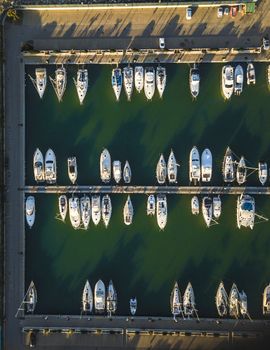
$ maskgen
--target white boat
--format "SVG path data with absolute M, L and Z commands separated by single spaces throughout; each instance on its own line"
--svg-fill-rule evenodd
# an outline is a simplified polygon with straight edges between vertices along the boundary
M 106 228 L 108 227 L 112 212 L 112 206 L 110 196 L 107 194 L 102 197 L 102 205 L 101 203 L 102 209 L 102 218 Z
M 247 66 L 247 84 L 250 85 L 255 85 L 256 83 L 256 77 L 254 65 L 251 63 L 250 62 Z
M 210 150 L 209 149 L 205 149 L 202 153 L 201 160 L 201 172 L 202 182 L 210 182 L 212 177 L 212 154 Z
M 43 182 L 45 178 L 44 169 L 44 160 L 42 152 L 41 152 L 38 147 L 35 151 L 33 158 L 33 165 L 34 177 L 36 182 Z
M 155 211 L 156 205 L 155 196 L 153 195 L 149 195 L 147 201 L 147 215 L 155 215 Z
M 210 225 L 212 220 L 213 212 L 213 203 L 211 198 L 209 197 L 204 197 L 202 201 L 202 212 L 204 220 L 208 228 Z
M 55 79 L 54 79 L 50 77 L 50 80 L 58 98 L 59 102 L 61 102 L 65 91 L 66 90 L 67 78 L 66 70 L 63 66 L 60 68 L 56 69 L 55 74 Z
M 176 320 L 176 316 L 178 316 L 181 314 L 183 314 L 182 305 L 181 294 L 177 282 L 175 282 L 172 292 L 171 291 L 170 302 L 171 312 L 173 316 L 174 320 Z
M 168 161 L 167 166 L 167 171 L 169 183 L 177 183 L 177 163 L 174 154 L 173 150 L 171 150 Z
M 130 196 L 128 196 L 126 202 L 124 206 L 123 212 L 124 220 L 125 225 L 131 225 L 132 223 L 134 211 L 133 206 L 131 201 Z
M 35 221 L 35 199 L 33 196 L 29 196 L 26 198 L 25 205 L 25 210 L 26 220 L 29 227 L 31 229 Z
M 196 146 L 194 146 L 191 151 L 190 153 L 189 160 L 189 178 L 190 182 L 194 181 L 195 183 L 200 180 L 201 175 L 200 158 L 199 152 Z
M 147 100 L 152 100 L 153 97 L 155 92 L 155 71 L 153 67 L 147 67 L 146 69 L 145 67 L 144 85 L 144 90 Z
M 105 310 L 105 301 L 106 299 L 105 286 L 102 280 L 99 280 L 96 284 L 94 290 L 94 294 L 95 312 L 98 313 L 103 313 Z
M 268 178 L 268 170 L 267 163 L 265 162 L 259 162 L 258 165 L 258 174 L 260 183 L 263 185 L 265 184 Z
M 42 99 L 46 88 L 47 82 L 47 75 L 46 68 L 36 68 L 35 71 L 35 79 L 33 78 L 29 75 L 30 78 L 33 84 L 37 91 L 40 98 Z
M 241 226 L 245 227 L 248 227 L 252 229 L 254 228 L 255 214 L 255 202 L 254 198 L 249 195 L 245 195 L 243 194 L 240 196 L 238 196 L 237 203 L 237 225 L 240 230 Z
M 228 296 L 224 286 L 223 282 L 220 282 L 216 295 L 215 300 L 216 305 L 219 316 L 223 317 L 227 315 L 228 311 Z
M 78 69 L 77 74 L 77 80 L 73 79 L 75 84 L 79 100 L 80 104 L 82 105 L 86 95 L 88 88 L 88 70 L 86 69 Z
M 234 69 L 231 65 L 227 65 L 222 68 L 222 92 L 224 99 L 230 99 L 233 93 L 234 87 Z
M 64 220 L 65 222 L 65 220 L 67 213 L 68 207 L 68 203 L 67 196 L 65 195 L 60 195 L 58 199 L 58 202 L 59 214 L 63 222 Z
M 25 299 L 26 305 L 26 309 L 27 313 L 33 313 L 35 309 L 37 301 L 37 291 L 33 281 L 31 281 L 31 282 L 28 289 L 26 296 L 26 301 Z
M 165 90 L 167 77 L 166 72 L 166 68 L 164 67 L 158 66 L 156 70 L 156 83 L 157 89 L 159 93 L 160 98 L 164 97 L 163 96 L 164 90 Z
M 53 184 L 56 183 L 57 176 L 56 159 L 55 155 L 52 149 L 48 149 L 45 156 L 45 179 L 49 184 Z
M 191 200 L 191 211 L 193 215 L 198 215 L 199 213 L 199 200 L 197 196 L 193 196 Z
M 245 183 L 246 181 L 247 174 L 247 170 L 245 160 L 243 156 L 242 156 L 239 161 L 237 166 L 236 175 L 237 183 L 240 185 Z
M 97 225 L 99 224 L 101 217 L 101 205 L 100 196 L 98 195 L 93 195 L 92 198 L 92 219 L 94 224 Z
M 77 164 L 76 157 L 70 157 L 67 159 L 68 169 L 68 174 L 69 178 L 73 185 L 76 182 L 78 173 L 77 170 Z
M 189 318 L 190 317 L 192 317 L 197 310 L 196 311 L 195 304 L 195 298 L 193 289 L 191 283 L 189 282 L 183 296 L 183 307 L 184 315 Z
M 124 86 L 128 101 L 132 100 L 131 99 L 132 94 L 133 90 L 133 79 L 134 81 L 133 72 L 133 68 L 129 66 L 123 68 L 123 78 Z
M 268 88 L 270 88 L 270 63 L 267 68 L 267 78 Z
M 115 160 L 117 161 L 113 161 L 113 175 L 114 179 L 117 184 L 120 182 L 122 176 L 121 163 L 119 160 Z
M 159 160 L 157 164 L 156 171 L 156 178 L 159 184 L 164 184 L 166 180 L 167 173 L 167 169 L 165 160 L 163 154 L 161 154 Z
M 123 79 L 122 77 L 122 73 L 120 68 L 116 68 L 112 70 L 112 74 L 111 81 L 112 85 L 116 98 L 117 101 L 119 101 L 120 96 L 122 88 Z
M 199 70 L 196 65 L 195 63 L 194 66 L 194 67 L 190 69 L 189 77 L 189 81 L 190 91 L 193 98 L 197 98 L 198 94 L 199 96 L 200 81 L 200 77 Z
M 85 313 L 91 313 L 93 309 L 93 295 L 91 287 L 89 281 L 87 280 L 84 287 L 82 295 L 82 312 Z
M 106 149 L 104 149 L 101 154 L 100 157 L 100 175 L 102 182 L 106 183 L 110 182 L 111 176 L 111 157 L 109 151 Z
M 269 284 L 264 288 L 263 297 L 263 315 L 270 315 L 270 284 Z
M 131 298 L 130 301 L 130 311 L 132 316 L 134 316 L 136 314 L 137 308 L 137 301 L 136 296 L 135 298 Z
M 81 218 L 84 229 L 87 230 L 90 222 L 91 216 L 91 201 L 89 197 L 89 196 L 84 195 L 80 200 L 80 204 Z
M 117 294 L 112 281 L 111 279 L 108 286 L 107 295 L 107 312 L 109 316 L 110 316 L 116 312 L 117 308 Z
M 229 313 L 231 317 L 238 318 L 239 316 L 239 303 L 240 301 L 239 296 L 239 292 L 237 287 L 235 283 L 232 286 L 229 296 Z
M 234 72 L 234 93 L 235 95 L 239 95 L 241 94 L 243 90 L 244 74 L 243 69 L 241 65 L 237 65 Z
M 162 194 L 158 194 L 157 196 L 156 209 L 157 221 L 158 225 L 161 230 L 165 230 L 164 229 L 167 223 L 167 202 L 166 195 Z
M 131 181 L 131 177 L 132 175 L 130 166 L 128 161 L 126 161 L 123 169 L 123 178 L 125 183 L 130 183 Z
M 230 148 L 231 147 L 227 147 L 225 155 L 223 161 L 222 171 L 223 175 L 224 182 L 232 182 L 234 181 L 236 176 L 235 167 L 235 163 L 233 154 Z
M 135 87 L 139 94 L 141 92 L 144 86 L 144 70 L 142 66 L 136 66 L 134 70 L 135 80 Z
M 79 198 L 77 197 L 72 197 L 70 198 L 69 199 L 69 215 L 70 221 L 74 229 L 78 229 L 80 226 L 81 221 L 80 208 Z
M 216 219 L 218 219 L 220 217 L 221 213 L 221 200 L 219 195 L 215 197 L 213 197 L 213 214 Z
M 239 292 L 239 308 L 240 314 L 241 314 L 243 318 L 248 317 L 249 317 L 248 309 L 247 304 L 247 297 L 246 293 L 242 290 L 242 292 Z

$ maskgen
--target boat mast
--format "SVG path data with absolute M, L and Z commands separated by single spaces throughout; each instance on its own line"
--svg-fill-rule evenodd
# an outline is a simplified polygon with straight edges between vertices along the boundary
M 39 93 L 37 86 L 36 78 L 35 80 L 29 73 L 28 75 L 34 86 L 37 92 Z
M 15 313 L 15 318 L 17 318 L 20 312 L 21 310 L 22 312 L 25 311 L 24 305 L 31 303 L 25 299 L 27 298 L 27 297 L 29 293 L 32 286 L 32 284 L 30 284 L 27 291 L 24 296 L 22 301 L 18 309 L 17 310 L 16 315 Z
M 63 101 L 62 100 L 62 98 L 58 92 L 56 86 L 56 79 L 54 79 L 50 76 L 49 76 L 51 83 L 56 94 L 59 102 Z

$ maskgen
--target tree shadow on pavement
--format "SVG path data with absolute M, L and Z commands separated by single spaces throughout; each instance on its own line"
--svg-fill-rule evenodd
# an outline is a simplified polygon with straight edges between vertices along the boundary
M 155 24 L 155 22 L 153 19 L 146 27 L 144 31 L 143 32 L 142 36 L 145 37 L 143 36 L 148 36 L 152 34 Z

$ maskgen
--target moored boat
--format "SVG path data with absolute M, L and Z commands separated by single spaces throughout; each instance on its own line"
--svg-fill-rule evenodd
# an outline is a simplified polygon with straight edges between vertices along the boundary
M 188 317 L 188 318 L 193 316 L 197 311 L 195 307 L 195 297 L 194 293 L 193 288 L 190 282 L 189 282 L 183 296 L 183 311 L 185 316 Z
M 222 92 L 224 99 L 230 99 L 233 93 L 234 87 L 234 70 L 232 66 L 231 65 L 227 65 L 222 68 Z
M 135 87 L 139 94 L 143 90 L 144 84 L 144 70 L 142 66 L 136 66 L 134 70 L 134 72 L 135 80 L 134 78 L 135 83 Z
M 117 294 L 114 286 L 112 281 L 111 279 L 108 286 L 107 295 L 107 312 L 109 316 L 110 316 L 116 312 L 117 308 Z
M 236 178 L 239 185 L 244 184 L 246 181 L 247 174 L 247 170 L 245 160 L 243 156 L 239 159 L 241 160 L 238 162 L 236 173 Z
M 168 161 L 167 166 L 167 171 L 169 183 L 177 183 L 177 163 L 174 154 L 173 150 L 171 150 Z
M 223 317 L 227 315 L 228 311 L 228 296 L 223 283 L 224 282 L 220 282 L 216 295 L 215 300 L 216 305 L 219 316 Z
M 95 312 L 98 313 L 103 313 L 105 310 L 105 303 L 106 297 L 105 286 L 102 280 L 99 280 L 96 284 L 94 290 L 94 298 Z
M 97 225 L 99 224 L 101 217 L 101 205 L 100 196 L 98 195 L 93 195 L 92 198 L 92 204 L 91 202 L 92 210 L 92 219 L 94 224 Z
M 36 212 L 35 205 L 35 199 L 33 196 L 29 196 L 26 198 L 25 205 L 25 209 L 26 221 L 30 229 L 31 229 L 34 224 L 35 220 L 35 210 Z
M 52 149 L 48 149 L 45 156 L 45 180 L 50 184 L 52 184 L 56 183 L 57 175 L 56 158 L 54 153 Z
M 106 149 L 104 149 L 101 154 L 100 157 L 100 175 L 102 182 L 106 183 L 110 182 L 111 176 L 111 157 L 109 151 Z
M 159 184 L 164 184 L 166 180 L 167 173 L 167 169 L 165 160 L 163 154 L 161 154 L 159 160 L 157 164 L 156 171 L 156 178 Z
M 91 201 L 89 197 L 89 196 L 84 195 L 80 200 L 80 204 L 81 218 L 84 229 L 87 230 L 90 222 L 91 216 Z
M 117 101 L 119 101 L 120 96 L 122 88 L 123 79 L 122 77 L 122 73 L 120 68 L 116 68 L 112 70 L 112 74 L 111 81 L 112 85 L 115 95 Z
M 209 149 L 205 149 L 202 153 L 201 160 L 201 174 L 202 182 L 210 182 L 212 177 L 212 154 L 210 150 Z
M 157 221 L 158 225 L 161 230 L 165 230 L 164 229 L 167 223 L 167 199 L 165 194 L 158 194 L 157 196 L 156 209 Z
M 244 74 L 243 69 L 241 65 L 237 65 L 234 72 L 234 91 L 235 95 L 239 95 L 241 94 L 243 90 Z
M 40 98 L 42 99 L 45 91 L 46 90 L 47 80 L 47 75 L 46 68 L 36 68 L 35 71 L 35 79 L 33 78 L 29 75 L 30 78 L 33 84 L 37 91 Z
M 67 79 L 67 75 L 66 70 L 64 66 L 63 66 L 55 70 L 55 79 L 54 79 L 50 77 L 50 80 L 56 93 L 57 97 L 59 102 L 61 102 L 65 91 L 66 89 Z
M 155 215 L 155 209 L 156 205 L 155 196 L 153 195 L 149 195 L 147 201 L 147 215 Z
M 32 280 L 29 286 L 28 290 L 26 294 L 26 301 L 25 299 L 26 305 L 26 309 L 27 313 L 33 313 L 35 309 L 37 301 L 37 291 L 35 285 L 33 281 Z
M 238 196 L 237 203 L 237 225 L 240 230 L 241 226 L 245 227 L 248 227 L 252 229 L 254 228 L 255 216 L 255 202 L 254 198 L 249 195 L 242 194 L 241 196 Z
M 72 197 L 70 198 L 69 199 L 69 213 L 70 221 L 74 229 L 78 229 L 80 226 L 81 220 L 80 209 L 79 198 L 77 197 Z
M 33 158 L 33 165 L 34 177 L 36 182 L 43 182 L 45 178 L 44 167 L 44 160 L 42 152 L 41 152 L 38 147 L 35 151 Z
M 190 153 L 189 160 L 189 178 L 190 182 L 194 181 L 195 185 L 197 181 L 200 181 L 201 174 L 200 161 L 200 157 L 199 152 L 196 146 L 194 146 L 191 151 Z
M 130 225 L 132 224 L 134 211 L 133 206 L 131 201 L 130 196 L 128 196 L 126 202 L 124 206 L 123 212 L 124 220 L 125 225 Z
M 86 69 L 78 69 L 77 73 L 77 77 L 76 81 L 74 78 L 74 81 L 76 88 L 80 104 L 82 105 L 86 95 L 88 88 L 88 70 Z
M 247 84 L 250 85 L 255 85 L 256 83 L 256 78 L 255 69 L 253 63 L 248 63 L 247 68 Z
M 115 160 L 117 161 L 113 161 L 113 175 L 114 179 L 117 184 L 120 182 L 122 176 L 121 163 L 119 160 Z
M 270 315 L 270 283 L 264 288 L 263 297 L 263 315 Z
M 202 201 L 202 212 L 204 220 L 208 228 L 210 225 L 212 220 L 213 212 L 213 203 L 211 198 L 209 197 L 204 197 Z
M 67 159 L 68 169 L 68 174 L 69 178 L 73 185 L 76 182 L 78 173 L 77 168 L 77 164 L 76 157 L 70 157 Z
M 197 196 L 193 196 L 191 200 L 191 211 L 193 215 L 198 215 L 199 213 L 199 200 Z
M 133 90 L 133 68 L 129 66 L 123 68 L 123 78 L 124 86 L 128 101 L 132 100 L 131 99 L 131 97 Z
M 240 301 L 239 296 L 239 292 L 237 287 L 235 283 L 233 283 L 229 296 L 229 313 L 231 317 L 238 318 L 239 316 L 239 303 Z
M 219 195 L 215 197 L 213 197 L 213 214 L 216 219 L 218 219 L 220 217 L 221 213 L 221 200 Z
M 68 203 L 67 196 L 65 195 L 60 195 L 58 199 L 58 203 L 59 213 L 60 216 L 62 221 L 66 221 L 65 220 L 67 213 L 68 207 Z
M 182 306 L 181 294 L 177 282 L 175 282 L 172 292 L 171 291 L 170 302 L 171 312 L 173 316 L 174 320 L 176 320 L 176 317 L 183 313 Z
M 223 177 L 224 182 L 233 182 L 235 179 L 236 174 L 235 173 L 235 163 L 233 154 L 230 148 L 231 147 L 227 147 L 225 155 L 223 161 L 222 169 Z
M 157 89 L 159 93 L 160 98 L 164 97 L 163 96 L 164 90 L 165 90 L 167 77 L 166 72 L 166 68 L 164 67 L 158 66 L 156 70 L 156 83 Z
M 87 280 L 84 287 L 82 295 L 82 312 L 85 313 L 91 313 L 93 309 L 93 295 L 91 287 L 89 281 Z
M 267 163 L 265 162 L 259 162 L 258 165 L 258 172 L 259 180 L 262 185 L 266 185 L 265 184 L 268 178 L 268 170 Z
M 110 196 L 107 194 L 102 197 L 102 218 L 106 228 L 108 227 L 112 212 L 112 206 Z
M 270 63 L 267 68 L 267 79 L 268 87 L 270 90 Z
M 249 317 L 248 309 L 247 304 L 247 297 L 246 293 L 242 290 L 242 292 L 239 292 L 239 308 L 240 314 L 241 314 L 243 318 L 248 317 Z
M 144 85 L 144 90 L 147 100 L 152 100 L 155 90 L 155 71 L 153 67 L 147 67 L 145 68 Z
M 200 81 L 200 77 L 199 70 L 196 65 L 195 63 L 193 67 L 194 68 L 190 68 L 189 79 L 189 81 L 190 91 L 193 98 L 197 98 L 198 94 L 199 96 Z
M 132 177 L 131 169 L 130 165 L 128 161 L 126 161 L 123 169 L 123 179 L 125 183 L 130 183 L 131 181 L 131 175 Z
M 136 296 L 135 298 L 131 298 L 130 301 L 130 311 L 132 316 L 134 316 L 136 314 L 137 308 L 137 301 Z

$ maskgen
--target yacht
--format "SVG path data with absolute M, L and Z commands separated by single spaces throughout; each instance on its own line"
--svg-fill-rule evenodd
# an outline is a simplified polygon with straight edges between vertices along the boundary
M 237 287 L 235 283 L 232 286 L 229 296 L 229 313 L 231 317 L 238 318 L 239 316 L 239 303 L 240 301 L 239 296 L 239 292 Z
M 34 177 L 36 182 L 43 182 L 45 178 L 44 169 L 44 160 L 42 152 L 37 148 L 34 154 L 33 159 L 33 163 Z
M 222 317 L 227 315 L 228 311 L 228 296 L 223 283 L 224 282 L 220 282 L 216 295 L 215 300 L 216 305 L 219 316 L 221 316 Z
M 66 90 L 67 78 L 66 70 L 63 66 L 60 68 L 56 69 L 55 74 L 55 79 L 54 79 L 50 77 L 50 80 L 58 98 L 59 102 L 61 102 L 65 91 Z
M 243 156 L 242 156 L 237 166 L 236 175 L 237 183 L 240 185 L 244 184 L 246 181 L 247 174 L 247 170 L 245 160 Z
M 123 210 L 124 222 L 126 225 L 130 225 L 132 224 L 133 216 L 134 212 L 132 203 L 130 197 L 131 196 L 128 196 Z
M 116 312 L 117 306 L 117 294 L 112 281 L 111 279 L 108 286 L 107 295 L 107 312 L 110 317 L 111 317 L 111 314 L 113 314 Z
M 123 79 L 122 77 L 122 73 L 120 68 L 116 68 L 112 70 L 112 74 L 111 81 L 112 85 L 116 98 L 117 101 L 119 101 L 120 96 L 122 88 Z
M 27 313 L 33 313 L 35 309 L 37 301 L 37 291 L 33 281 L 32 280 L 29 286 L 28 290 L 26 294 L 26 309 Z
M 183 307 L 184 315 L 189 318 L 190 317 L 192 317 L 194 313 L 196 313 L 197 310 L 195 308 L 195 298 L 193 289 L 191 283 L 189 282 L 187 287 L 184 293 L 183 298 Z
M 82 297 L 82 312 L 85 313 L 91 313 L 93 309 L 93 295 L 91 287 L 89 281 L 87 280 L 84 287 Z
M 202 154 L 201 159 L 201 172 L 202 182 L 210 182 L 212 177 L 212 154 L 210 150 L 209 149 L 205 149 Z
M 102 280 L 100 280 L 96 283 L 94 291 L 95 303 L 95 312 L 98 313 L 103 313 L 105 310 L 105 298 L 106 300 L 105 286 Z
M 67 214 L 68 204 L 67 196 L 65 195 L 60 195 L 58 199 L 58 201 L 59 213 L 62 221 L 66 221 L 65 220 Z
M 250 85 L 255 85 L 256 83 L 256 77 L 254 65 L 251 63 L 250 62 L 247 66 L 247 84 Z
M 134 70 L 135 72 L 135 87 L 139 94 L 143 89 L 144 85 L 144 70 L 142 66 L 136 66 Z
M 204 220 L 208 228 L 210 225 L 212 220 L 213 212 L 213 203 L 211 198 L 209 197 L 204 197 L 202 201 L 202 212 Z
M 135 298 L 131 298 L 130 301 L 130 311 L 132 316 L 134 316 L 136 314 L 137 308 L 137 301 L 136 296 Z
M 175 282 L 172 292 L 171 291 L 170 302 L 171 312 L 173 316 L 174 320 L 176 320 L 176 317 L 183 313 L 182 306 L 181 294 L 177 282 Z
M 164 184 L 166 180 L 167 173 L 167 169 L 165 160 L 163 154 L 161 154 L 159 160 L 157 164 L 156 171 L 156 177 L 159 184 Z
M 267 163 L 265 162 L 259 162 L 258 167 L 258 174 L 260 183 L 263 185 L 266 183 L 268 176 L 268 170 Z
M 159 93 L 160 98 L 164 97 L 163 96 L 164 90 L 165 90 L 167 77 L 166 72 L 166 68 L 164 67 L 158 66 L 156 70 L 156 83 L 157 89 Z
M 126 161 L 123 169 L 123 178 L 125 183 L 129 184 L 131 181 L 131 177 L 132 175 L 130 166 L 128 161 Z
M 161 230 L 165 230 L 164 229 L 167 223 L 167 202 L 166 195 L 162 194 L 158 194 L 157 196 L 156 213 L 157 217 L 157 221 L 158 225 Z
M 216 219 L 220 219 L 219 218 L 221 214 L 221 200 L 219 195 L 215 197 L 213 197 L 213 214 Z
M 89 196 L 84 195 L 80 200 L 80 204 L 81 218 L 84 229 L 87 230 L 90 222 L 91 216 L 91 201 L 89 197 Z
M 46 88 L 47 82 L 47 75 L 46 68 L 36 68 L 35 71 L 35 79 L 34 79 L 29 75 L 30 78 L 33 84 L 37 91 L 40 98 L 42 99 Z
M 47 183 L 52 184 L 56 183 L 57 173 L 56 162 L 56 158 L 54 153 L 52 149 L 50 149 L 46 152 L 45 159 L 45 181 L 46 179 Z
M 190 153 L 189 162 L 189 178 L 190 182 L 194 181 L 195 185 L 197 181 L 200 181 L 201 174 L 200 165 L 200 159 L 199 152 L 196 146 L 194 146 L 191 151 Z
M 227 147 L 225 155 L 223 160 L 223 164 L 222 169 L 224 182 L 233 182 L 235 179 L 236 174 L 235 173 L 235 163 L 233 154 L 230 148 L 231 147 Z
M 155 92 L 155 71 L 153 67 L 147 67 L 146 69 L 145 67 L 144 85 L 144 89 L 145 95 L 148 100 L 152 100 L 153 97 Z
M 243 318 L 248 317 L 249 317 L 247 305 L 247 297 L 246 293 L 242 290 L 242 292 L 239 292 L 239 308 L 240 314 L 241 314 Z
M 193 215 L 198 215 L 199 213 L 199 200 L 197 196 L 193 196 L 191 200 L 191 210 Z
M 241 65 L 237 65 L 234 72 L 234 94 L 236 95 L 240 95 L 242 93 L 243 89 L 244 74 L 243 69 Z
M 98 195 L 93 195 L 92 198 L 92 219 L 94 224 L 97 225 L 99 224 L 101 217 L 101 209 L 100 196 Z
M 86 95 L 88 88 L 88 73 L 87 69 L 78 69 L 77 74 L 77 80 L 76 80 L 73 78 L 76 88 L 80 104 L 82 105 Z
M 77 197 L 71 197 L 73 198 L 69 198 L 69 213 L 70 221 L 74 229 L 78 229 L 80 226 L 81 221 L 80 208 L 79 198 Z
M 134 80 L 133 73 L 133 68 L 129 66 L 123 68 L 123 78 L 124 86 L 128 101 L 132 100 L 131 99 L 131 97 L 133 90 L 133 78 Z
M 195 63 L 194 66 L 194 67 L 190 69 L 189 77 L 189 81 L 190 91 L 193 98 L 197 98 L 198 94 L 199 96 L 200 81 L 200 77 L 199 70 L 196 65 Z
M 234 70 L 232 66 L 231 65 L 227 65 L 222 68 L 222 92 L 224 99 L 230 99 L 233 93 L 234 87 Z
M 254 225 L 255 217 L 255 202 L 254 198 L 249 195 L 245 195 L 243 194 L 237 198 L 237 225 L 240 230 L 241 226 L 246 227 L 253 229 Z
M 35 199 L 33 196 L 29 196 L 26 198 L 25 205 L 25 210 L 26 220 L 29 227 L 31 229 L 35 221 Z
M 174 154 L 173 150 L 171 150 L 168 161 L 167 166 L 167 171 L 169 183 L 177 183 L 177 163 Z
M 148 196 L 147 203 L 147 215 L 155 215 L 155 209 L 156 205 L 155 196 L 152 194 Z
M 270 315 L 270 284 L 268 284 L 265 288 L 263 294 L 263 315 Z
M 106 228 L 108 227 L 112 212 L 112 206 L 110 196 L 107 194 L 102 197 L 102 205 L 101 203 L 102 209 L 102 218 Z
M 100 157 L 100 175 L 102 182 L 107 183 L 109 183 L 111 178 L 111 157 L 109 151 L 106 149 L 104 149 L 101 154 Z
M 72 184 L 76 184 L 75 183 L 77 179 L 77 164 L 76 157 L 70 157 L 67 159 L 68 169 L 68 174 L 69 178 L 72 183 Z
M 120 182 L 122 175 L 121 166 L 121 162 L 117 160 L 115 161 L 113 161 L 113 175 L 114 179 L 117 184 Z

